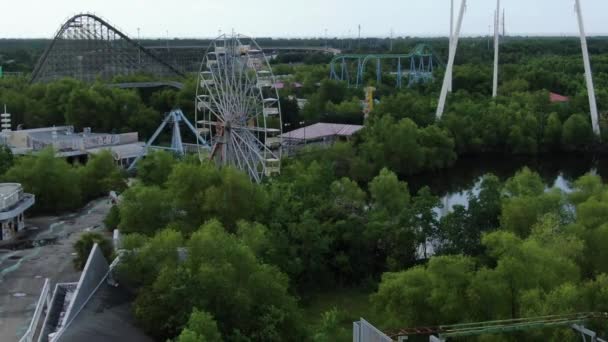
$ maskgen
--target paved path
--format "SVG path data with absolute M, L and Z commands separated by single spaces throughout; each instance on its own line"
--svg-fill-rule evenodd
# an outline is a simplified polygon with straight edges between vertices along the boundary
M 27 224 L 40 228 L 31 232 L 22 245 L 13 250 L 0 246 L 0 341 L 4 342 L 17 341 L 27 329 L 32 316 L 45 278 L 51 278 L 52 291 L 57 282 L 74 282 L 78 281 L 80 273 L 74 269 L 72 261 L 74 252 L 72 245 L 83 232 L 90 230 L 104 231 L 102 222 L 110 207 L 107 199 L 101 199 L 91 203 L 78 213 L 60 217 L 43 217 L 26 220 Z

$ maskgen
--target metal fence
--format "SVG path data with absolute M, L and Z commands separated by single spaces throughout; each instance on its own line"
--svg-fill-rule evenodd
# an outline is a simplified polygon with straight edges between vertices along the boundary
M 362 318 L 361 317 L 360 321 L 353 322 L 353 342 L 394 342 L 391 338 Z

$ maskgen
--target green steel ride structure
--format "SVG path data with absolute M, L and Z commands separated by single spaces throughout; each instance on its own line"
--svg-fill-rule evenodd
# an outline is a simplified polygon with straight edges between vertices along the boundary
M 396 82 L 395 86 L 399 88 L 403 87 L 403 80 L 404 76 L 408 78 L 408 86 L 422 82 L 427 82 L 433 80 L 433 69 L 438 66 L 443 66 L 443 62 L 439 58 L 429 46 L 425 44 L 418 44 L 409 54 L 345 54 L 335 56 L 330 63 L 330 78 L 334 80 L 338 80 L 347 82 L 349 86 L 358 87 L 364 85 L 364 80 L 367 64 L 371 61 L 375 61 L 375 75 L 377 83 L 381 83 L 384 70 L 383 63 L 390 66 L 392 72 L 396 74 Z M 354 78 L 350 75 L 355 74 Z

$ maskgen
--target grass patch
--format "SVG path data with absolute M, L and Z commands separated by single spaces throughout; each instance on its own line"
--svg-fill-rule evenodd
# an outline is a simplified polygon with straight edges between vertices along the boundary
M 381 322 L 374 311 L 370 302 L 370 296 L 373 292 L 366 289 L 353 288 L 355 289 L 340 289 L 330 292 L 320 293 L 312 295 L 302 303 L 304 314 L 304 319 L 306 323 L 312 330 L 314 335 L 315 331 L 320 330 L 323 325 L 323 315 L 335 308 L 337 311 L 337 320 L 339 326 L 329 340 L 338 342 L 345 341 L 352 341 L 352 323 L 358 320 L 362 317 L 373 324 L 380 325 Z

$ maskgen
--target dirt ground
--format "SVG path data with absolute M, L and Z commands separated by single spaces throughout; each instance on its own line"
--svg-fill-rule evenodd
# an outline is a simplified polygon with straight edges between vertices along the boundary
M 57 217 L 48 217 L 26 218 L 26 224 L 30 227 L 19 241 L 11 244 L 0 245 L 0 342 L 18 341 L 27 329 L 36 306 L 45 278 L 50 278 L 52 292 L 56 283 L 63 282 L 77 282 L 81 273 L 73 268 L 74 251 L 72 246 L 82 233 L 91 230 L 105 232 L 105 228 L 102 222 L 110 208 L 109 199 L 100 199 L 90 203 L 78 213 Z

